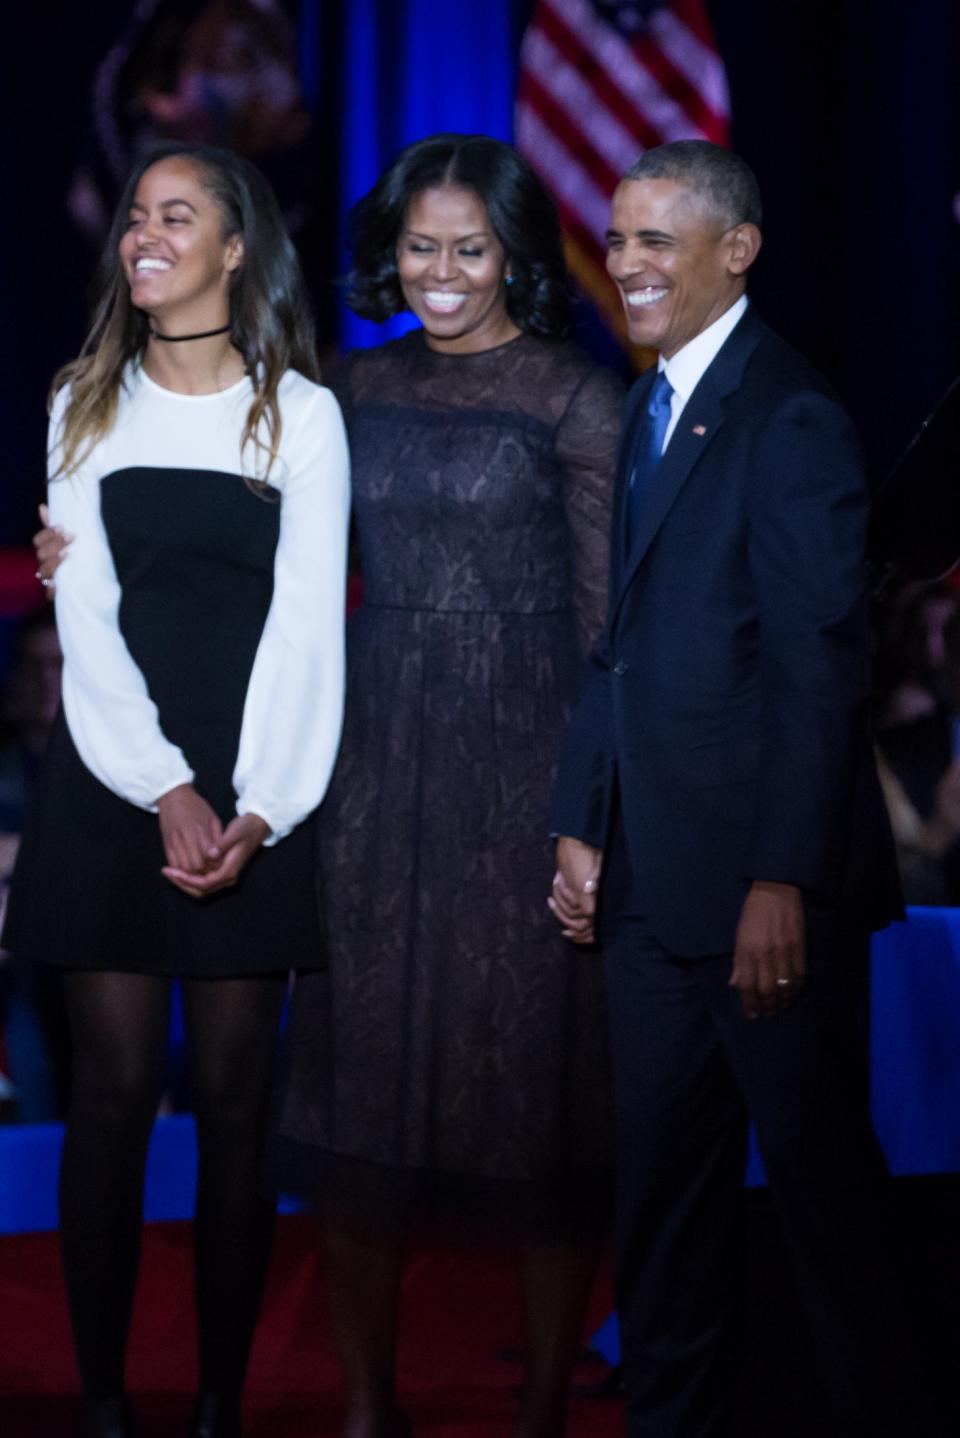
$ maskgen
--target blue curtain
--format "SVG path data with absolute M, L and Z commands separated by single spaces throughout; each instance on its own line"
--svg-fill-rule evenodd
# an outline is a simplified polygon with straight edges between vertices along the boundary
M 334 36 L 337 47 L 333 83 L 337 91 L 336 135 L 340 146 L 339 222 L 342 231 L 348 209 L 363 195 L 404 145 L 438 131 L 482 132 L 508 141 L 512 139 L 512 108 L 516 81 L 515 0 L 485 0 L 484 5 L 455 5 L 446 0 L 352 0 L 338 7 L 335 0 L 303 0 L 301 7 L 301 65 L 307 97 L 317 103 L 316 78 L 323 64 L 319 52 L 323 36 Z M 378 342 L 410 326 L 405 315 L 383 327 L 363 321 L 341 306 L 340 337 L 344 349 Z M 324 11 L 337 6 L 339 25 L 325 28 Z M 341 271 L 347 270 L 347 254 L 341 246 Z

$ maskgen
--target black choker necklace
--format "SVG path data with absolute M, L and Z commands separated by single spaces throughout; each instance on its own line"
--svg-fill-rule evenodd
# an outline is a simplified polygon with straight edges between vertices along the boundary
M 231 325 L 227 324 L 222 327 L 194 334 L 175 336 L 166 335 L 154 330 L 150 331 L 151 338 L 166 342 L 184 342 L 202 339 L 226 333 L 231 329 Z

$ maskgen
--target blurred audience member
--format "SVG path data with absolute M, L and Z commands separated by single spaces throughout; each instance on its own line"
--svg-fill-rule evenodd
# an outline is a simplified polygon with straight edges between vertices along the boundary
M 256 160 L 273 181 L 290 228 L 296 230 L 306 221 L 304 194 L 310 194 L 310 117 L 302 98 L 297 68 L 296 29 L 282 0 L 142 0 L 132 10 L 98 70 L 94 87 L 93 126 L 71 186 L 68 208 L 77 225 L 99 244 L 106 238 L 112 209 L 130 167 L 156 144 L 171 140 L 228 147 Z
M 52 609 L 36 611 L 22 619 L 14 636 L 12 665 L 0 702 L 0 922 L 6 901 L 7 884 L 13 868 L 32 783 L 59 704 L 62 660 Z M 0 950 L 0 1010 L 15 1098 L 13 1114 L 23 1122 L 53 1121 L 63 1115 L 69 1046 L 59 975 L 16 963 Z
M 928 653 L 943 662 L 930 668 L 930 706 L 918 716 L 880 731 L 879 742 L 882 759 L 882 777 L 897 844 L 907 902 L 917 904 L 960 904 L 960 593 L 941 590 L 931 590 L 925 612 L 928 616 L 948 612 L 938 634 L 935 628 Z
M 938 709 L 938 682 L 944 663 L 944 627 L 960 606 L 960 589 L 948 580 L 935 584 L 911 584 L 904 587 L 885 608 L 882 618 L 877 669 L 878 698 L 877 715 L 879 729 L 884 730 L 934 715 Z
M 14 637 L 11 668 L 0 705 L 0 832 L 3 836 L 0 863 L 5 873 L 9 835 L 19 835 L 25 805 L 37 764 L 45 746 L 59 704 L 62 660 L 52 609 L 42 609 L 31 613 L 21 620 Z

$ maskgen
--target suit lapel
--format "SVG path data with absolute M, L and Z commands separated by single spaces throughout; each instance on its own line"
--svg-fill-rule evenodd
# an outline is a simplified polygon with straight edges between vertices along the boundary
M 636 430 L 643 413 L 643 402 L 638 402 L 628 416 L 618 479 L 620 486 L 617 513 L 621 538 L 618 555 L 623 557 L 611 608 L 618 606 L 635 573 L 648 552 L 686 481 L 724 422 L 724 399 L 738 387 L 747 361 L 766 329 L 762 321 L 750 307 L 708 368 L 682 411 L 679 421 L 652 479 L 639 515 L 629 554 L 624 554 L 626 489 L 631 467 Z M 645 384 L 639 399 L 646 400 L 652 380 L 644 376 Z
M 673 435 L 651 479 L 638 516 L 632 545 L 624 573 L 624 582 L 628 583 L 650 546 L 692 470 L 723 423 L 723 411 L 721 403 L 711 384 L 708 371 L 685 406 Z

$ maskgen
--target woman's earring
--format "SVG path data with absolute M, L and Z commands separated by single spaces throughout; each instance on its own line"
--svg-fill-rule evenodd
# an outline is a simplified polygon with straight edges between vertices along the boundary
M 514 282 L 514 277 L 512 274 L 508 274 L 505 278 L 505 282 L 507 286 L 512 286 Z

